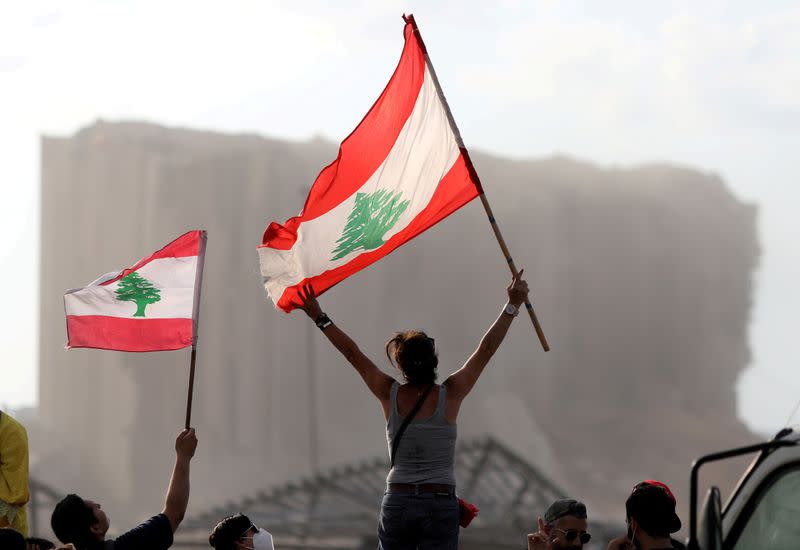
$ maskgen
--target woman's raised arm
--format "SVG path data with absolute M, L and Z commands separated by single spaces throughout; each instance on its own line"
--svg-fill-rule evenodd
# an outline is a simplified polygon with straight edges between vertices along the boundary
M 457 371 L 448 377 L 445 383 L 448 389 L 448 396 L 460 402 L 472 389 L 486 366 L 504 339 L 513 319 L 517 314 L 528 293 L 528 283 L 522 279 L 523 269 L 518 276 L 513 278 L 507 290 L 509 300 L 507 305 L 482 338 L 477 348 L 463 366 Z M 513 308 L 508 308 L 509 304 Z
M 307 284 L 298 292 L 302 303 L 301 307 L 308 317 L 314 321 L 328 339 L 334 346 L 356 370 L 370 390 L 381 403 L 386 414 L 389 404 L 391 387 L 394 379 L 379 369 L 359 348 L 355 342 L 336 325 L 322 311 L 311 285 Z

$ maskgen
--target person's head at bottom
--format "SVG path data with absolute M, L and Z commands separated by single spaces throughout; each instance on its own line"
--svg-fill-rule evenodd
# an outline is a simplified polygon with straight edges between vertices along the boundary
M 209 537 L 209 545 L 216 550 L 274 550 L 273 542 L 271 534 L 262 528 L 257 527 L 246 515 L 239 513 L 222 519 L 214 528 Z
M 556 550 L 572 548 L 581 548 L 590 541 L 591 536 L 587 531 L 588 527 L 587 512 L 586 506 L 582 502 L 572 499 L 561 499 L 552 503 L 545 512 L 544 517 L 538 518 L 538 531 L 528 535 L 528 550 Z
M 636 484 L 626 502 L 626 512 L 628 528 L 627 538 L 631 541 L 636 548 L 647 550 L 673 547 L 670 535 L 680 530 L 682 522 L 676 513 L 676 499 L 667 485 L 652 479 Z
M 27 550 L 51 550 L 55 548 L 55 544 L 52 542 L 46 539 L 35 537 L 27 537 L 26 540 L 26 544 Z
M 0 528 L 0 549 L 5 550 L 26 550 L 26 545 L 25 538 L 22 534 L 15 530 L 7 527 Z
M 98 503 L 83 499 L 75 494 L 69 494 L 56 505 L 51 516 L 51 528 L 58 539 L 63 543 L 71 543 L 79 550 L 86 550 L 95 547 L 104 540 L 109 527 L 109 519 Z

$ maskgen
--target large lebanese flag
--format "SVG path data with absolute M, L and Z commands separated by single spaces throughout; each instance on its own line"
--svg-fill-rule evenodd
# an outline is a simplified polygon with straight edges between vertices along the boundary
M 206 238 L 206 231 L 196 230 L 186 233 L 153 254 L 139 261 L 132 267 L 106 274 L 83 288 L 68 291 L 64 297 L 67 324 L 68 348 L 82 347 L 135 352 L 173 350 L 192 345 L 196 337 L 200 290 Z
M 300 305 L 297 289 L 310 282 L 318 295 L 358 271 L 378 260 L 440 221 L 480 194 L 480 186 L 468 163 L 466 154 L 448 119 L 448 111 L 427 61 L 426 53 L 412 18 L 408 18 L 404 28 L 405 46 L 397 68 L 384 91 L 355 130 L 342 142 L 337 159 L 321 171 L 312 187 L 301 214 L 290 219 L 283 225 L 273 222 L 267 227 L 258 251 L 265 288 L 277 307 L 288 312 Z

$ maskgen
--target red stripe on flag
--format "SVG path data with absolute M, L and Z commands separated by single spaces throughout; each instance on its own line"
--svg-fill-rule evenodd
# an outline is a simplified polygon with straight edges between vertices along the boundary
M 192 318 L 184 318 L 133 319 L 105 316 L 84 315 L 79 316 L 68 315 L 67 322 L 68 348 L 92 348 L 121 351 L 138 352 L 174 350 L 192 345 Z
M 381 247 L 370 252 L 363 253 L 348 263 L 313 277 L 305 279 L 295 286 L 287 287 L 276 305 L 287 313 L 300 305 L 298 290 L 305 283 L 311 283 L 316 293 L 320 294 L 356 272 L 368 266 L 384 257 L 400 246 L 444 219 L 480 194 L 472 179 L 470 171 L 461 153 L 455 163 L 441 181 L 428 205 L 414 219 L 408 226 L 393 236 Z
M 182 235 L 159 250 L 151 255 L 139 261 L 132 267 L 124 269 L 115 278 L 102 282 L 101 286 L 109 285 L 121 279 L 156 259 L 169 258 L 190 257 L 199 255 L 202 230 L 193 230 Z
M 337 158 L 320 172 L 310 191 L 301 214 L 286 221 L 284 225 L 273 222 L 265 230 L 261 245 L 277 249 L 289 250 L 297 239 L 297 230 L 301 223 L 314 219 L 334 208 L 356 192 L 383 163 L 412 112 L 423 83 L 426 64 L 424 56 L 411 25 L 407 24 L 404 29 L 405 45 L 397 68 L 381 95 L 353 132 L 341 144 Z

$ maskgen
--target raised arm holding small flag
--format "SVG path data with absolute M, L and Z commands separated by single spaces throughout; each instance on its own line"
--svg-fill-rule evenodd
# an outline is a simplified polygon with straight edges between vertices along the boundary
M 174 350 L 192 346 L 185 428 L 190 427 L 202 277 L 207 236 L 206 231 L 194 230 L 184 234 L 156 252 L 138 262 L 132 267 L 106 274 L 85 287 L 68 291 L 64 297 L 67 327 L 68 348 L 93 348 L 118 351 L 143 352 Z

